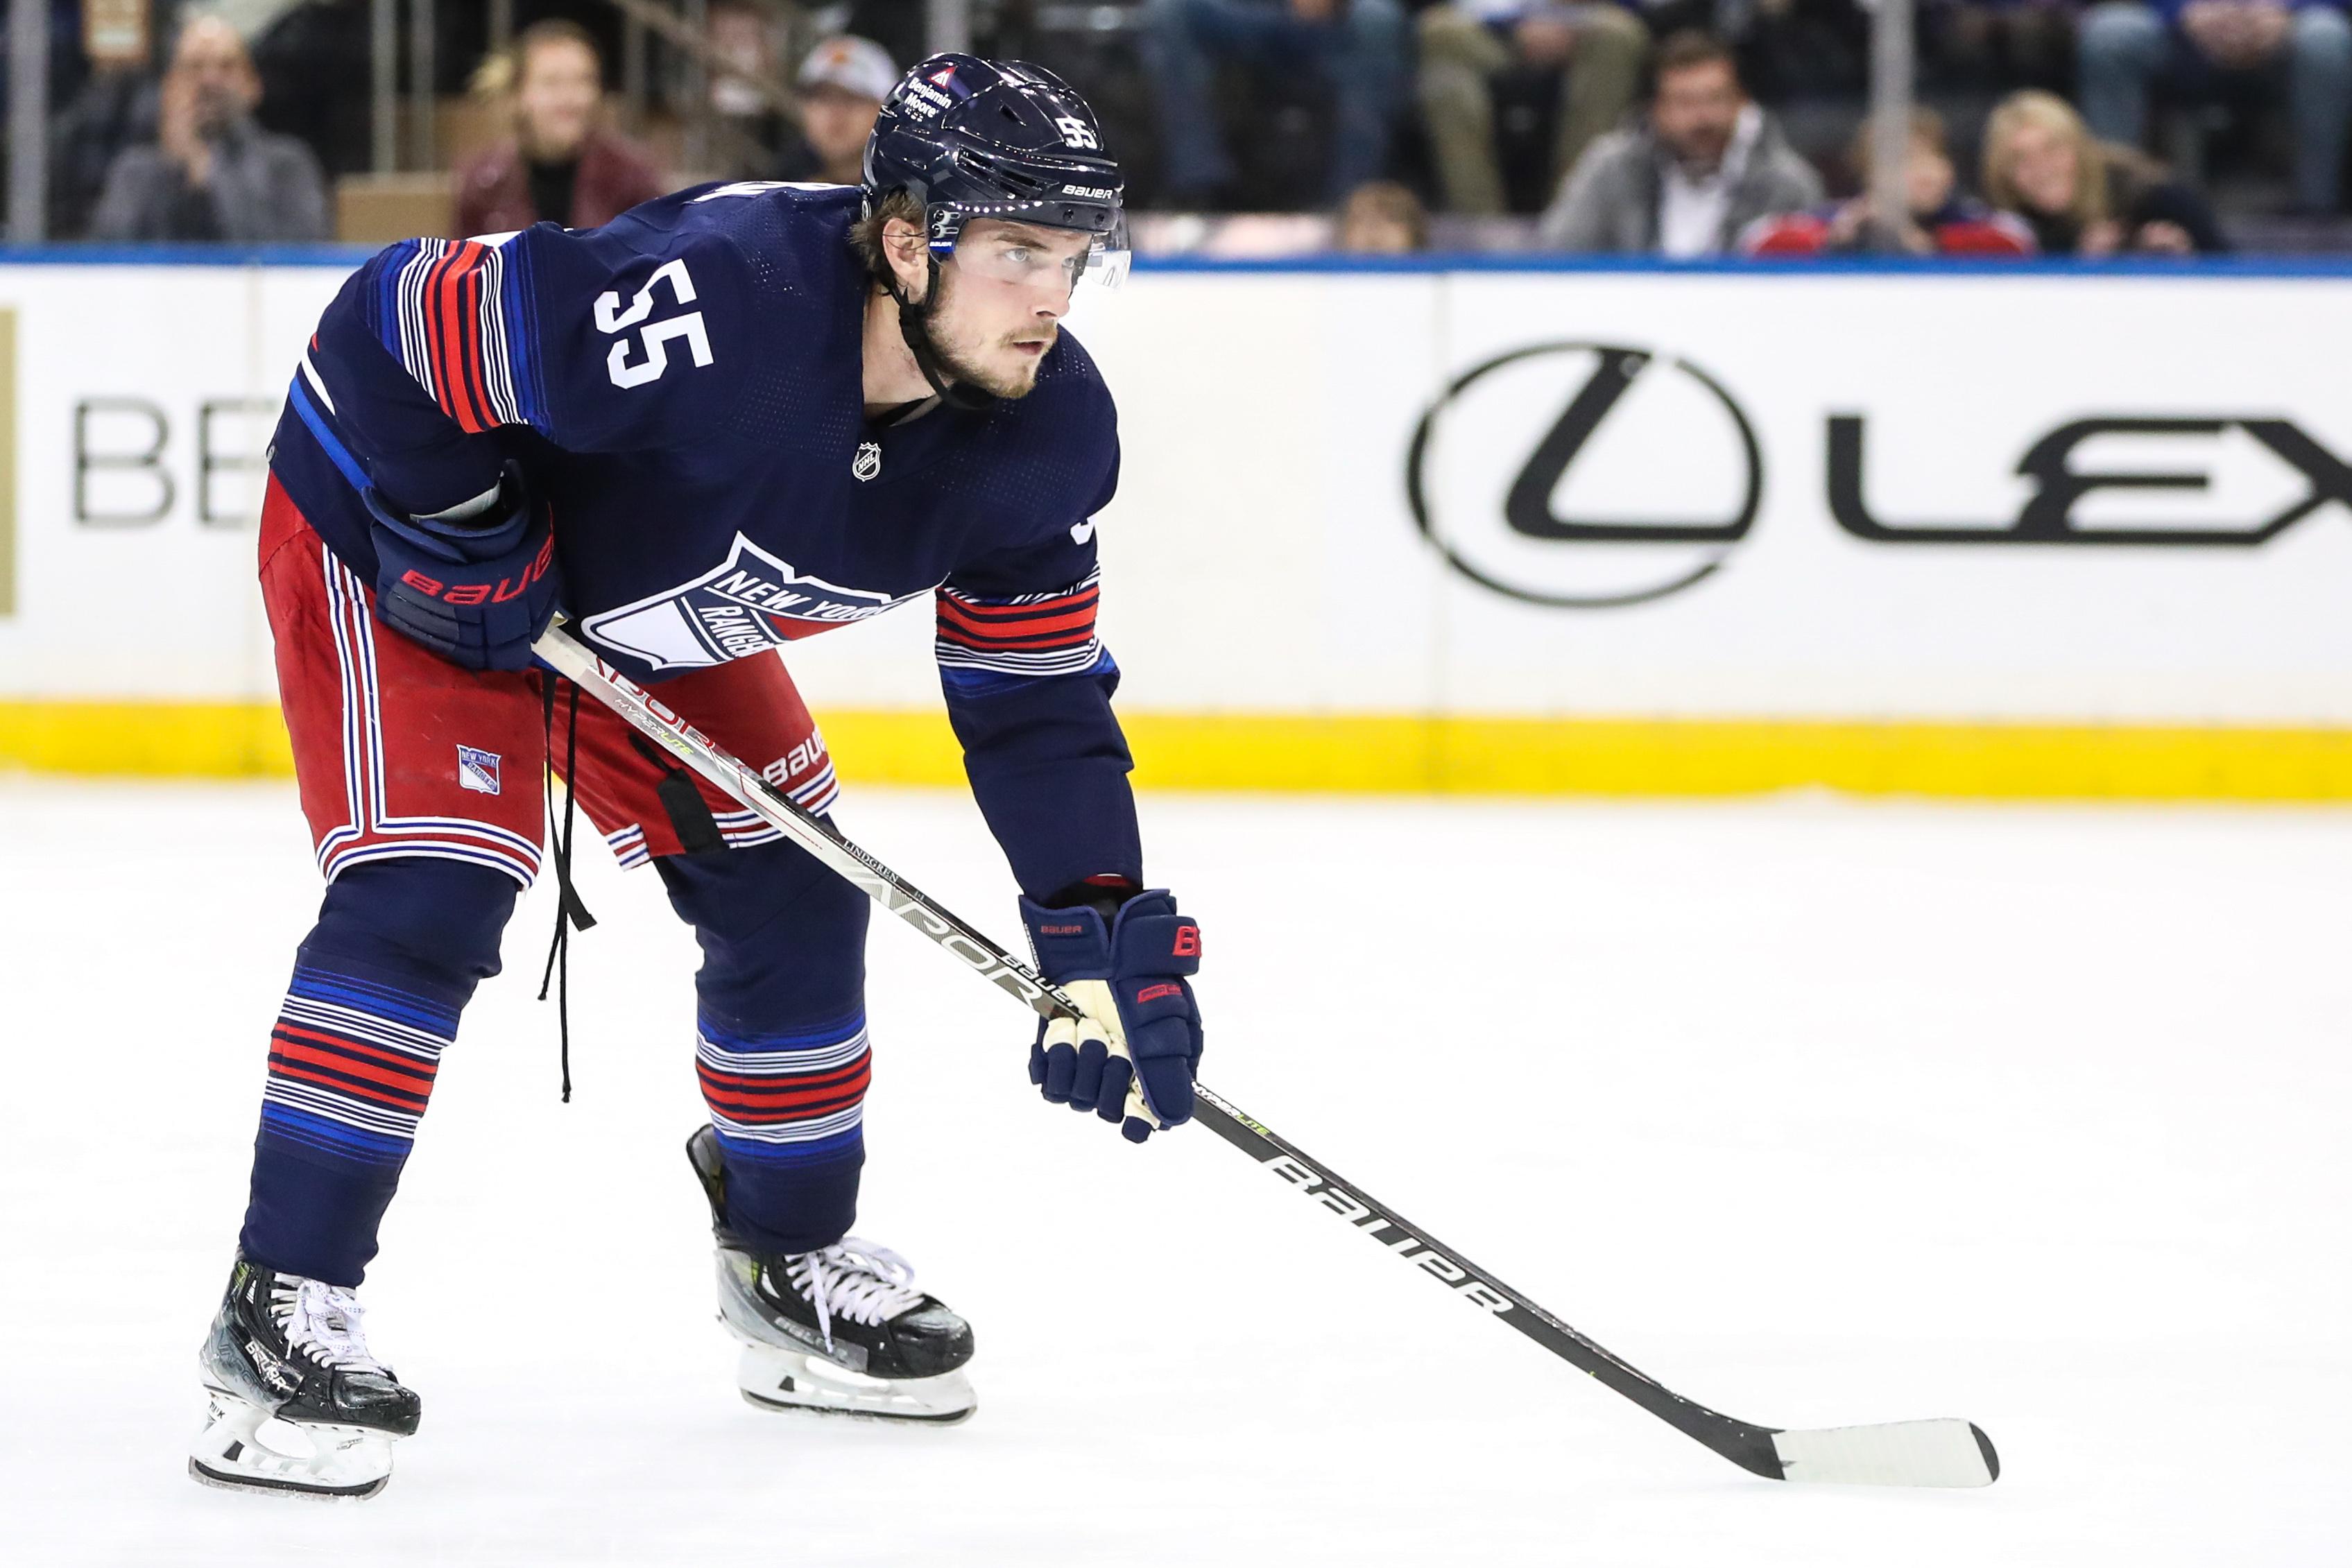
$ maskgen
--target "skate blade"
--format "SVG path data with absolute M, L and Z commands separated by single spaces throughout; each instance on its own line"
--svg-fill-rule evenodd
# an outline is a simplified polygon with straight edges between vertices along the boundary
M 244 1473 L 215 1470 L 192 1456 L 187 1463 L 191 1478 L 203 1485 L 225 1490 L 311 1500 L 325 1502 L 361 1500 L 379 1495 L 388 1484 L 389 1473 L 369 1481 L 344 1487 L 331 1487 L 308 1482 L 295 1482 Z
M 266 1411 L 233 1399 L 215 1397 L 206 1426 L 190 1449 L 189 1474 L 198 1483 L 220 1489 L 331 1501 L 363 1500 L 379 1494 L 388 1483 L 392 1466 L 391 1436 L 376 1429 L 344 1426 L 300 1425 L 277 1420 Z
M 738 1361 L 739 1389 L 746 1402 L 761 1410 L 869 1421 L 940 1426 L 958 1424 L 971 1417 L 977 1400 L 962 1370 L 928 1378 L 882 1379 L 853 1372 L 811 1354 L 763 1346 L 745 1346 Z

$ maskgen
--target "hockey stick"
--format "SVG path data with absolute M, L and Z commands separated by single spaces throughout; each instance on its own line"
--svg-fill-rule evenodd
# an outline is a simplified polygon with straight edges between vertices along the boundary
M 1778 1479 L 1908 1486 L 1973 1487 L 1990 1484 L 2000 1473 L 1996 1451 L 1982 1430 L 1962 1419 L 1937 1419 L 1807 1430 L 1773 1429 L 1730 1417 L 1675 1394 L 1408 1221 L 1206 1087 L 1195 1084 L 1195 1118 L 1249 1157 L 1475 1308 L 1496 1318 L 1727 1459 L 1758 1475 Z M 1063 991 L 796 803 L 558 626 L 550 629 L 534 646 L 541 659 L 896 915 L 1045 1019 L 1079 1018 L 1083 1010 Z

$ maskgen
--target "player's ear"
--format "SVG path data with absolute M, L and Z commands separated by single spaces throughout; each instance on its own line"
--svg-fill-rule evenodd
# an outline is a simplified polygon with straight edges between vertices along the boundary
M 920 301 L 929 287 L 926 236 L 922 226 L 902 218 L 887 218 L 881 229 L 881 247 L 885 260 L 897 279 L 903 294 L 911 300 Z

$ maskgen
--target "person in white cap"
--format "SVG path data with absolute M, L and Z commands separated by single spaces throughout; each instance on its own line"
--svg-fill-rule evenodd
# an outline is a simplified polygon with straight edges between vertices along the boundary
M 802 103 L 802 134 L 781 154 L 773 177 L 789 181 L 855 184 L 862 180 L 862 155 L 884 100 L 896 85 L 898 72 L 887 50 L 869 39 L 844 34 L 824 40 L 812 48 L 796 75 Z

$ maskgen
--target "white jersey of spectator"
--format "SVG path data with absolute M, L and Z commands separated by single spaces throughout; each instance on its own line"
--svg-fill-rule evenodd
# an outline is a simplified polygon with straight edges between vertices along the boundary
M 1721 254 L 1733 191 L 1745 173 L 1747 162 L 1762 131 L 1762 111 L 1751 103 L 1741 110 L 1731 142 L 1719 164 L 1712 172 L 1695 175 L 1677 161 L 1666 159 L 1662 172 L 1658 224 L 1659 252 L 1667 257 L 1681 259 Z

